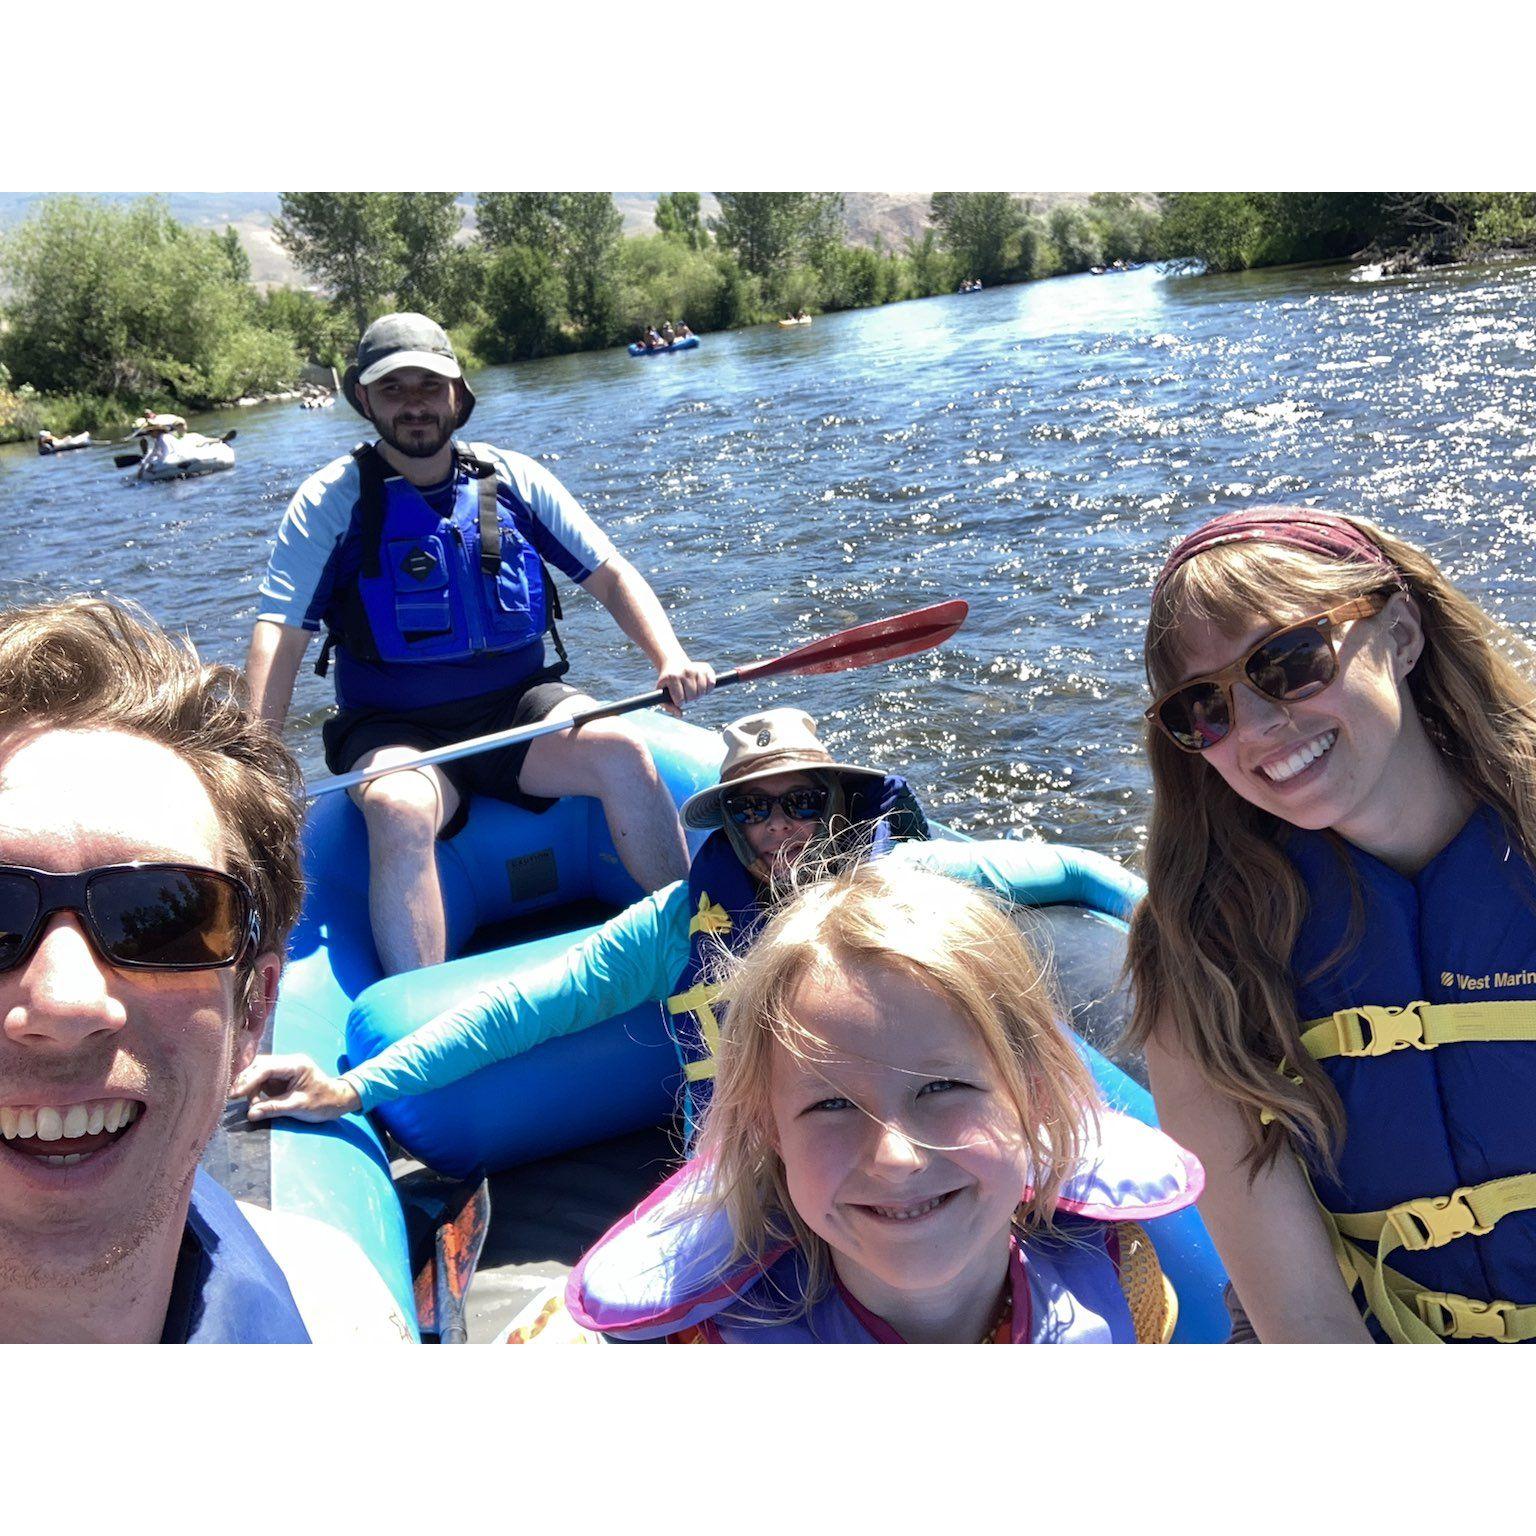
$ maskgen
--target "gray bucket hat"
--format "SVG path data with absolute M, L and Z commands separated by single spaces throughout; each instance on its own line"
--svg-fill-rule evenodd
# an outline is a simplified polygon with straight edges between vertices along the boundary
M 463 374 L 445 330 L 436 322 L 419 313 L 401 312 L 381 316 L 368 327 L 358 344 L 354 363 L 344 372 L 341 389 L 347 401 L 359 415 L 368 416 L 357 396 L 357 385 L 367 385 L 398 369 L 413 367 L 430 371 L 460 383 L 460 409 L 454 429 L 463 428 L 475 406 L 475 397 Z

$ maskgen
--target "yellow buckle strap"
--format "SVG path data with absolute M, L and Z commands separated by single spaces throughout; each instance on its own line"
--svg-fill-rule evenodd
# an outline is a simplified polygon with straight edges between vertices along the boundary
M 1367 1241 L 1390 1241 L 1390 1247 L 1418 1251 L 1439 1247 L 1468 1235 L 1486 1235 L 1500 1219 L 1513 1212 L 1536 1209 L 1536 1175 L 1524 1174 L 1459 1188 L 1447 1195 L 1416 1198 L 1382 1211 L 1358 1213 L 1329 1213 L 1337 1228 L 1344 1236 Z
M 690 919 L 689 930 L 690 935 L 701 932 L 713 934 L 722 934 L 730 932 L 732 928 L 732 922 L 729 911 L 721 905 L 712 902 L 706 893 L 701 895 L 698 909 L 695 915 Z
M 1342 1009 L 1304 1025 L 1300 1043 L 1313 1059 L 1381 1057 L 1409 1047 L 1426 1050 L 1457 1043 L 1515 1043 L 1536 1041 L 1536 999 L 1434 1005 L 1420 1000 L 1401 1007 L 1366 1005 Z
M 1336 1231 L 1344 1236 L 1377 1243 L 1374 1256 L 1345 1244 L 1351 1268 L 1364 1289 L 1369 1307 L 1393 1342 L 1436 1342 L 1443 1336 L 1418 1309 L 1418 1294 L 1428 1294 L 1448 1314 L 1454 1309 L 1437 1299 L 1440 1293 L 1419 1293 L 1417 1287 L 1387 1267 L 1386 1258 L 1400 1248 L 1415 1252 L 1439 1247 L 1463 1237 L 1488 1234 L 1503 1216 L 1536 1208 L 1536 1175 L 1524 1174 L 1457 1189 L 1448 1195 L 1409 1200 L 1382 1212 L 1327 1214 Z M 1536 1307 L 1515 1309 L 1536 1320 Z M 1506 1305 L 1469 1302 L 1472 1307 Z
M 1404 1202 L 1386 1213 L 1386 1220 L 1397 1236 L 1396 1245 L 1411 1252 L 1443 1246 L 1464 1236 L 1485 1235 L 1492 1231 L 1493 1221 L 1481 1221 L 1470 1200 L 1475 1191 L 1470 1187 L 1463 1187 L 1444 1197 L 1427 1197 Z
M 1301 1035 L 1301 1045 L 1316 1060 L 1337 1057 L 1370 1057 L 1386 1055 L 1407 1047 L 1430 1049 L 1425 1040 L 1422 1010 L 1430 1005 L 1414 1001 L 1403 1008 L 1367 1005 L 1338 1010 L 1329 1017 L 1309 1024 Z
M 1484 1302 L 1453 1293 L 1417 1291 L 1412 1300 L 1419 1317 L 1430 1330 L 1442 1338 L 1461 1340 L 1482 1339 L 1504 1343 L 1521 1342 L 1536 1336 L 1536 1306 L 1519 1306 L 1504 1300 Z
M 711 1080 L 716 1074 L 716 1060 L 719 1043 L 719 1023 L 711 1005 L 719 990 L 718 986 L 705 983 L 698 983 L 690 989 L 667 999 L 666 1007 L 673 1016 L 690 1011 L 696 1015 L 702 1040 L 707 1054 L 705 1058 L 685 1063 L 685 1077 L 690 1081 Z

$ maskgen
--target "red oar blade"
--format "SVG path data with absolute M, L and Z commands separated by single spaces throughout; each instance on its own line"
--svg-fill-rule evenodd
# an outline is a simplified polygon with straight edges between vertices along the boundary
M 950 638 L 962 625 L 969 611 L 967 602 L 956 599 L 854 627 L 801 646 L 781 656 L 738 668 L 740 680 L 786 674 L 805 675 L 827 674 L 885 662 L 933 648 Z

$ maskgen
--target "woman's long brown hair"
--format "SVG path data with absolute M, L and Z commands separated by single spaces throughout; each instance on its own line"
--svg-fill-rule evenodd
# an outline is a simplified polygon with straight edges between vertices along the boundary
M 1304 884 L 1279 843 L 1287 824 L 1241 799 L 1200 756 L 1180 751 L 1149 721 L 1146 734 L 1154 794 L 1146 854 L 1148 893 L 1132 923 L 1127 962 L 1136 1000 L 1125 1043 L 1140 1048 L 1156 1033 L 1159 1043 L 1191 1058 L 1212 1090 L 1254 1112 L 1255 1135 L 1246 1164 L 1254 1175 L 1277 1157 L 1291 1139 L 1329 1162 L 1343 1139 L 1344 1110 L 1326 1075 L 1301 1048 L 1289 959 L 1308 906 Z M 1237 638 L 1283 610 L 1312 614 L 1371 593 L 1403 590 L 1417 607 L 1424 628 L 1424 648 L 1407 680 L 1410 694 L 1427 734 L 1453 775 L 1477 801 L 1496 809 L 1530 863 L 1536 861 L 1536 652 L 1452 586 L 1427 555 L 1361 519 L 1350 518 L 1389 558 L 1401 581 L 1367 563 L 1332 559 L 1266 541 L 1236 542 L 1207 549 L 1174 572 L 1155 597 L 1145 644 L 1146 673 L 1154 698 L 1175 685 L 1185 672 L 1184 626 L 1201 621 Z

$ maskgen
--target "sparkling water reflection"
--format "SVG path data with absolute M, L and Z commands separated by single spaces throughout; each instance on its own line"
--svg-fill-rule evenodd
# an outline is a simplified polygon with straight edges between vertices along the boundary
M 1134 852 L 1148 797 L 1140 750 L 1139 642 L 1150 578 L 1171 541 L 1217 507 L 1287 498 L 1367 514 L 1431 548 L 1473 595 L 1525 628 L 1536 619 L 1536 562 L 1530 554 L 1536 455 L 1536 265 L 1515 263 L 1381 281 L 1339 267 L 1187 279 L 1140 273 L 1066 279 L 821 318 L 812 327 L 710 336 L 694 353 L 634 360 L 621 350 L 482 372 L 474 434 L 543 457 L 653 582 L 694 654 L 723 664 L 751 659 L 840 626 L 956 595 L 972 600 L 972 619 L 945 649 L 883 669 L 791 684 L 773 698 L 810 708 L 849 760 L 902 766 L 941 815 L 966 828 L 1028 828 L 1124 856 Z M 133 597 L 222 660 L 242 659 L 269 541 L 297 481 L 362 435 L 349 412 L 277 406 L 206 418 L 202 430 L 240 429 L 235 472 L 176 485 L 138 486 L 94 453 L 40 460 L 23 449 L 0 452 L 0 598 L 91 588 Z M 636 692 L 651 679 L 591 601 L 567 594 L 575 678 L 601 695 Z M 313 767 L 330 688 L 305 670 L 297 692 L 291 737 Z M 697 718 L 714 724 L 770 699 L 766 685 L 705 703 Z

